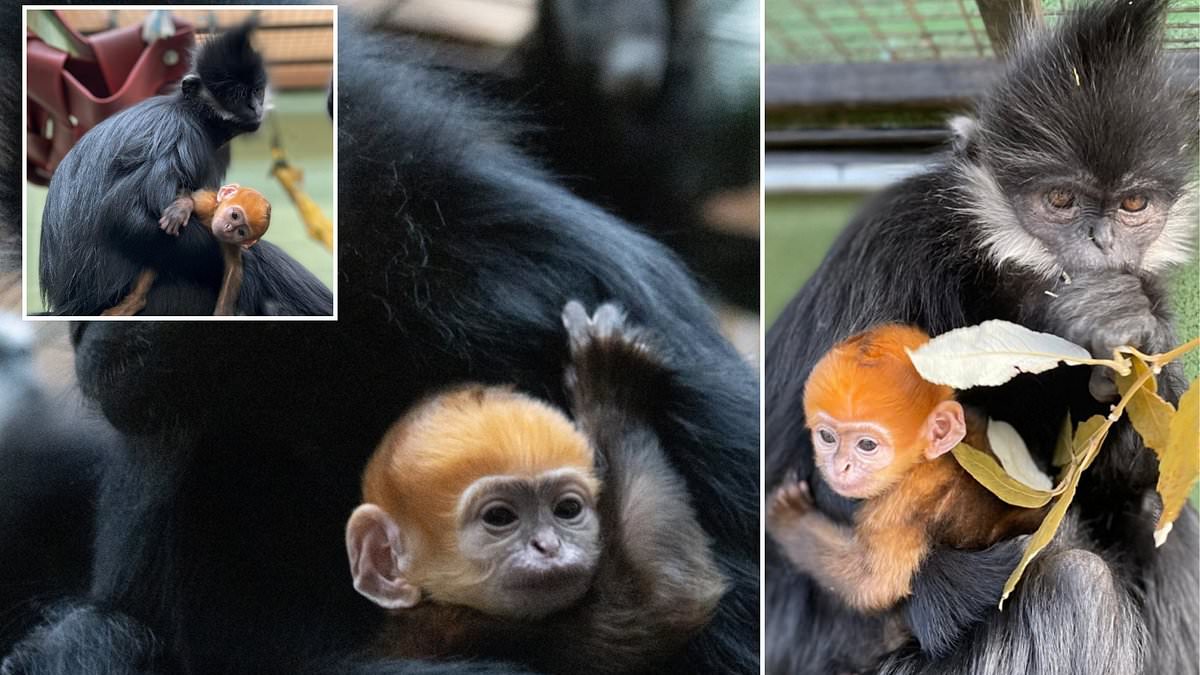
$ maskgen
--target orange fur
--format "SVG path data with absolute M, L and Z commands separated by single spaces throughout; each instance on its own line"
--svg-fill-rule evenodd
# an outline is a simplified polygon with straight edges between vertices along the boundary
M 593 494 L 597 494 L 600 486 L 594 475 L 593 450 L 587 439 L 563 413 L 549 405 L 506 388 L 469 385 L 423 400 L 388 431 L 363 475 L 363 500 L 380 506 L 400 522 L 413 525 L 436 552 L 454 551 L 455 522 L 459 497 L 475 481 L 486 476 L 512 476 L 532 478 L 551 470 L 573 467 L 589 479 Z
M 255 189 L 239 187 L 232 196 L 218 202 L 216 191 L 208 190 L 195 191 L 192 195 L 195 215 L 206 228 L 210 228 L 214 217 L 220 212 L 232 206 L 240 206 L 245 214 L 247 226 L 253 234 L 244 242 L 250 244 L 258 241 L 266 232 L 269 227 L 271 214 L 271 205 L 264 195 Z
M 953 398 L 952 388 L 926 382 L 917 373 L 904 349 L 916 349 L 929 340 L 929 336 L 917 327 L 894 324 L 880 326 L 852 337 L 834 347 L 816 364 L 805 386 L 805 413 L 810 427 L 816 412 L 822 411 L 839 420 L 872 420 L 890 431 L 897 454 L 923 450 L 923 428 L 929 412 L 939 403 Z
M 870 421 L 885 427 L 891 436 L 895 456 L 890 464 L 878 470 L 881 481 L 891 487 L 864 502 L 856 514 L 854 528 L 838 525 L 807 505 L 799 506 L 785 499 L 789 486 L 782 486 L 771 501 L 776 505 L 768 519 L 768 529 L 798 569 L 810 574 L 854 608 L 869 612 L 887 609 L 911 593 L 912 577 L 933 546 L 973 549 L 989 546 L 999 540 L 1035 529 L 1046 510 L 1013 508 L 995 497 L 966 473 L 948 453 L 927 461 L 925 452 L 929 445 L 927 419 L 938 405 L 953 398 L 953 389 L 923 381 L 905 351 L 922 345 L 930 338 L 918 328 L 887 324 L 857 335 L 834 347 L 815 367 L 805 388 L 805 412 L 810 427 L 821 412 L 843 422 Z M 976 429 L 975 441 L 986 440 L 985 429 Z

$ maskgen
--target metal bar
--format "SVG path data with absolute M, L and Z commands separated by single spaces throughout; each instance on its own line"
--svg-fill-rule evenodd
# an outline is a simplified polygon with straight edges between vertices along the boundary
M 990 83 L 1002 70 L 1002 64 L 993 60 L 966 60 L 945 62 L 794 64 L 769 64 L 766 69 L 765 106 L 767 113 L 813 110 L 842 110 L 899 108 L 938 109 L 962 107 L 987 90 Z M 1200 89 L 1200 50 L 1189 49 L 1170 52 L 1166 55 L 1170 77 L 1194 94 Z

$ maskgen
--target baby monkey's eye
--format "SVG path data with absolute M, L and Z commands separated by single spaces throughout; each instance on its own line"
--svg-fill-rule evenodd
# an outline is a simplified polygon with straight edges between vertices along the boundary
M 1052 189 L 1047 192 L 1045 198 L 1048 205 L 1055 209 L 1068 209 L 1075 205 L 1075 196 L 1071 192 L 1061 189 Z
M 863 438 L 858 443 L 858 448 L 864 452 L 870 453 L 875 451 L 878 446 L 877 442 L 868 438 Z
M 1143 195 L 1138 194 L 1125 197 L 1122 201 L 1120 206 L 1122 210 L 1129 212 L 1136 212 L 1144 210 L 1147 206 L 1149 200 Z
M 836 442 L 836 436 L 830 431 L 825 429 L 821 429 L 818 433 L 820 438 L 824 443 L 828 444 L 832 444 Z
M 236 230 L 236 234 L 240 237 L 246 237 L 248 233 L 246 229 L 244 228 L 239 228 Z
M 499 505 L 487 508 L 483 513 L 482 518 L 485 524 L 495 527 L 503 527 L 511 524 L 517 520 L 517 515 L 510 507 Z
M 553 512 L 556 518 L 563 520 L 572 520 L 580 515 L 584 507 L 578 498 L 572 497 L 568 497 L 558 502 L 555 506 Z
M 231 211 L 230 215 L 231 219 L 235 221 L 240 219 L 240 215 L 238 211 L 234 210 L 235 211 Z

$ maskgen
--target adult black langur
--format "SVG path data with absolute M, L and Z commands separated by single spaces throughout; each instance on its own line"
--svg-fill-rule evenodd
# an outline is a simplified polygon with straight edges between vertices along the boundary
M 141 270 L 150 267 L 161 273 L 142 311 L 145 315 L 212 314 L 223 268 L 219 244 L 200 227 L 186 227 L 174 238 L 157 227 L 163 209 L 182 192 L 221 185 L 227 163 L 218 154 L 234 136 L 256 130 L 263 119 L 266 76 L 261 57 L 250 45 L 251 23 L 245 23 L 203 43 L 196 51 L 192 71 L 185 75 L 176 93 L 149 98 L 107 119 L 84 135 L 62 160 L 51 181 L 41 221 L 40 275 L 42 294 L 51 313 L 73 316 L 95 315 L 117 304 L 127 295 Z M 332 314 L 331 293 L 316 278 L 274 245 L 263 245 L 245 255 L 245 280 L 238 307 L 246 314 Z M 208 290 L 212 298 L 197 292 L 192 289 Z
M 1104 355 L 1124 343 L 1152 353 L 1173 346 L 1174 336 L 1165 298 L 1164 275 L 1195 251 L 1196 102 L 1168 78 L 1160 45 L 1167 2 L 1160 0 L 1107 0 L 1077 10 L 1051 29 L 1033 32 L 1016 47 L 1006 71 L 970 117 L 953 122 L 958 142 L 942 163 L 881 193 L 850 223 L 817 271 L 770 329 L 767 340 L 767 485 L 774 486 L 793 468 L 812 485 L 818 509 L 845 521 L 856 504 L 833 493 L 813 470 L 812 450 L 801 412 L 803 387 L 812 365 L 835 343 L 878 322 L 913 323 L 933 334 L 997 317 L 1063 336 Z M 1126 421 L 1121 421 L 1087 473 L 1060 535 L 1034 562 L 1002 613 L 995 610 L 1000 588 L 1018 558 L 1022 542 L 1014 539 L 982 552 L 935 552 L 920 572 L 903 616 L 917 639 L 890 653 L 884 636 L 897 617 L 856 615 L 791 568 L 774 547 L 768 546 L 768 672 L 1001 673 L 1013 672 L 1159 673 L 1197 671 L 1200 579 L 1194 555 L 1198 542 L 1196 510 L 1187 506 L 1163 548 L 1153 547 L 1155 460 Z M 963 399 L 1016 426 L 1035 454 L 1047 458 L 1067 410 L 1077 420 L 1108 411 L 1112 382 L 1082 369 L 1063 368 L 1038 376 L 1021 376 L 1007 386 L 966 392 Z M 1183 392 L 1178 370 L 1164 370 L 1159 391 L 1172 401 Z
M 363 655 L 361 651 L 383 623 L 383 613 L 346 584 L 342 526 L 359 500 L 360 471 L 387 428 L 412 401 L 454 382 L 517 383 L 520 390 L 562 404 L 561 380 L 567 356 L 559 310 L 570 297 L 595 305 L 614 298 L 688 364 L 662 401 L 659 435 L 672 465 L 684 478 L 729 589 L 710 624 L 671 661 L 672 671 L 753 673 L 758 669 L 757 387 L 749 366 L 718 333 L 712 316 L 683 267 L 664 248 L 554 184 L 510 143 L 510 129 L 449 75 L 419 66 L 420 50 L 361 32 L 343 12 L 339 38 L 340 322 L 210 324 L 85 322 L 72 326 L 81 390 L 120 431 L 128 447 L 102 481 L 91 591 L 18 646 L 5 663 L 9 673 L 168 672 L 490 673 L 519 671 L 520 665 L 479 662 L 413 663 Z

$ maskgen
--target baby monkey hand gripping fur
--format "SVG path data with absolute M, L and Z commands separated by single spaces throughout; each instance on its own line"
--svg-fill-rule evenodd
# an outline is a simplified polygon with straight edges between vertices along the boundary
M 726 586 L 691 507 L 685 483 L 669 464 L 651 422 L 671 372 L 640 331 L 628 325 L 615 305 L 602 305 L 591 317 L 574 301 L 563 309 L 571 356 L 566 379 L 577 424 L 549 405 L 504 387 L 471 384 L 433 396 L 415 406 L 386 435 L 363 475 L 364 501 L 347 523 L 346 540 L 356 590 L 392 613 L 377 648 L 388 655 L 412 658 L 485 657 L 513 660 L 550 673 L 619 673 L 645 670 L 674 655 L 711 617 Z
M 224 273 L 214 313 L 215 316 L 232 316 L 235 312 L 243 276 L 242 251 L 256 244 L 270 227 L 271 205 L 259 191 L 233 184 L 220 187 L 217 191 L 201 190 L 182 195 L 164 209 L 158 227 L 168 234 L 177 236 L 193 214 L 217 240 L 221 248 L 224 264 Z M 103 312 L 102 315 L 134 315 L 145 307 L 147 295 L 157 276 L 157 270 L 146 266 L 138 276 L 130 293 L 116 306 Z
M 768 499 L 767 529 L 792 564 L 860 611 L 884 611 L 910 595 L 913 576 L 933 546 L 980 550 L 1002 539 L 1034 531 L 1043 518 L 1045 509 L 1025 509 L 1006 505 L 966 473 L 948 451 L 969 435 L 964 411 L 950 388 L 923 381 L 905 352 L 926 343 L 930 337 L 918 328 L 886 324 L 854 336 L 836 346 L 817 363 L 807 381 L 804 395 L 806 422 L 812 433 L 815 462 L 825 482 L 840 496 L 866 500 L 857 511 L 853 529 L 834 522 L 813 507 L 807 483 L 788 478 Z M 985 430 L 973 428 L 967 442 L 982 450 L 988 449 Z

